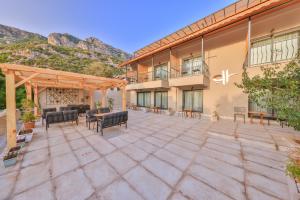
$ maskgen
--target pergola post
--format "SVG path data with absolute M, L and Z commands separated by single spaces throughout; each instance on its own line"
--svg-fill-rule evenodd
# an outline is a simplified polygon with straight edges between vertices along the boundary
M 102 107 L 106 107 L 106 102 L 107 94 L 107 90 L 101 90 L 101 97 L 102 97 L 101 101 Z
M 90 104 L 90 108 L 93 109 L 94 107 L 94 90 L 89 90 L 89 96 Z
M 126 111 L 127 110 L 126 107 L 126 90 L 124 85 L 121 89 L 122 91 L 122 111 Z
M 28 100 L 32 100 L 32 88 L 30 83 L 28 82 L 25 83 L 26 95 L 26 99 Z
M 6 73 L 6 110 L 7 136 L 7 144 L 9 148 L 15 147 L 16 145 L 16 99 L 15 80 L 15 76 L 14 71 L 10 70 L 9 69 Z
M 36 85 L 34 85 L 34 115 L 37 116 L 38 114 L 38 109 L 39 105 L 38 100 L 38 86 Z

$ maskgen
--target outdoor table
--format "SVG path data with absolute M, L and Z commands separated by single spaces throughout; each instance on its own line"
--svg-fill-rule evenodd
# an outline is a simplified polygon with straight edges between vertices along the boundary
M 154 107 L 152 108 L 154 113 L 159 113 L 160 112 L 160 108 L 158 107 Z
M 100 120 L 102 118 L 104 118 L 102 117 L 108 114 L 111 114 L 112 112 L 108 113 L 97 113 L 92 116 L 94 116 L 98 119 L 96 120 Z
M 193 114 L 193 110 L 187 109 L 182 112 L 184 112 L 186 117 L 191 117 L 192 119 Z
M 251 111 L 249 112 L 248 112 L 250 116 L 250 122 L 252 125 L 253 121 L 253 115 L 259 115 L 260 117 L 260 124 L 264 125 L 262 124 L 264 124 L 263 119 L 266 114 L 265 112 L 259 112 Z

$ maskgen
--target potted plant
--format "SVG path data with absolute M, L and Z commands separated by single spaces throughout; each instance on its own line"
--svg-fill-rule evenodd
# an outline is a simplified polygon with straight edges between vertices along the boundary
M 24 124 L 25 131 L 27 129 L 31 129 L 35 127 L 35 123 L 36 117 L 34 115 L 33 111 L 32 111 L 34 107 L 34 103 L 31 100 L 25 99 L 22 102 L 22 104 L 23 114 L 21 118 Z
M 113 109 L 114 103 L 114 99 L 112 98 L 108 98 L 108 106 L 111 112 Z
M 291 160 L 287 163 L 286 170 L 286 174 L 292 178 L 295 179 L 296 182 L 299 183 L 300 183 L 300 167 L 297 163 L 292 160 Z
M 211 117 L 211 121 L 218 121 L 220 118 L 218 113 L 217 110 L 219 106 L 220 105 L 216 105 L 215 108 L 215 109 L 212 113 Z
M 96 103 L 96 108 L 98 109 L 102 107 L 102 103 L 103 102 L 99 101 L 97 102 Z
M 28 142 L 30 142 L 32 139 L 33 134 L 33 130 L 31 129 L 23 129 L 25 130 L 20 130 L 18 136 L 19 137 L 21 138 L 23 135 L 25 137 L 25 141 Z
M 15 165 L 17 161 L 18 151 L 10 151 L 12 152 L 8 152 L 6 156 L 4 156 L 3 160 L 5 168 L 6 167 L 7 167 Z

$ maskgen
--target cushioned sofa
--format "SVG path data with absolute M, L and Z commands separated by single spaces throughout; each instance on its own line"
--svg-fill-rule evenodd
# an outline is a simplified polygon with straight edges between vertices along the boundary
M 67 111 L 49 112 L 47 112 L 46 117 L 46 130 L 48 129 L 50 124 L 52 124 L 64 122 L 76 122 L 77 126 L 78 124 L 78 111 L 76 110 L 67 110 Z
M 97 132 L 99 132 L 99 128 L 103 136 L 103 129 L 106 128 L 115 126 L 125 124 L 126 128 L 127 128 L 128 115 L 128 111 L 122 111 L 124 112 L 119 112 L 115 113 L 107 114 L 102 117 L 102 119 L 97 121 Z

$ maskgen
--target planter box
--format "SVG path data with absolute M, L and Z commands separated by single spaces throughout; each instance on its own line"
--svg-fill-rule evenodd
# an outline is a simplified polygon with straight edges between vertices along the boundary
M 6 155 L 3 160 L 3 161 L 5 168 L 15 165 L 17 161 L 18 153 L 19 152 L 11 152 L 7 154 L 7 156 L 11 154 L 13 154 L 13 156 L 7 159 L 6 160 Z
M 27 143 L 31 141 L 33 136 L 33 131 L 32 129 L 28 129 L 26 130 L 20 130 L 19 135 L 18 133 L 17 139 L 21 139 L 25 138 L 25 142 Z

